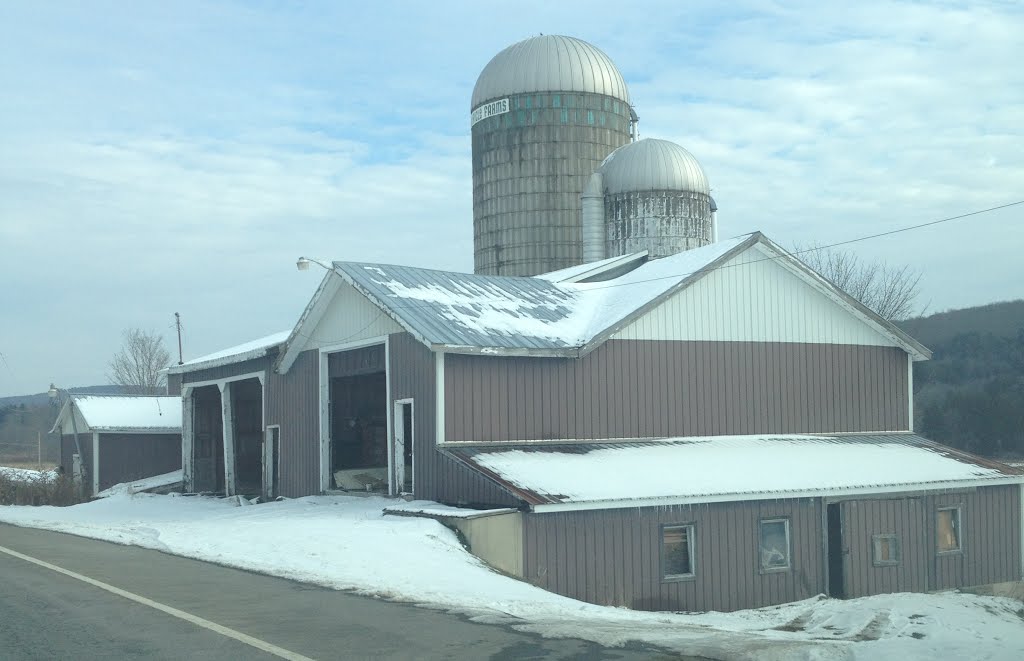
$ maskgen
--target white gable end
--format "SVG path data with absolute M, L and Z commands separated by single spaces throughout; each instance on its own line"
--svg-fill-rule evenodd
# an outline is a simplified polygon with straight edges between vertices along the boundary
M 348 283 L 342 283 L 333 296 L 315 327 L 308 331 L 308 336 L 302 344 L 302 350 L 317 349 L 379 337 L 394 333 L 405 332 L 401 326 Z
M 742 341 L 899 346 L 893 339 L 881 333 L 861 316 L 794 273 L 784 259 L 773 259 L 774 253 L 760 245 L 754 245 L 674 295 L 611 337 L 616 339 L 655 340 Z

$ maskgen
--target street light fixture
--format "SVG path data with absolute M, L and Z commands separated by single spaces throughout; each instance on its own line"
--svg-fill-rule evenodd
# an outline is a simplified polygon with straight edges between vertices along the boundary
M 332 265 L 319 259 L 300 256 L 296 263 L 297 270 L 304 271 L 309 270 L 310 263 L 314 263 L 329 271 L 333 271 L 334 269 Z

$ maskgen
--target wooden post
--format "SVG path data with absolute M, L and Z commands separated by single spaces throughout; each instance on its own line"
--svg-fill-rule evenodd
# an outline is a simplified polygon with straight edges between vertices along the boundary
M 220 384 L 222 403 L 222 433 L 224 449 L 225 491 L 226 496 L 235 495 L 235 463 L 234 432 L 231 391 L 231 381 Z

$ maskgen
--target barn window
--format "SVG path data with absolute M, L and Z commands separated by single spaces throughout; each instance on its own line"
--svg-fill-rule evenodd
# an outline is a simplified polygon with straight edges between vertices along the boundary
M 896 534 L 880 534 L 872 536 L 873 556 L 873 566 L 895 566 L 900 564 L 900 548 L 898 538 Z
M 961 550 L 961 533 L 960 508 L 957 507 L 939 509 L 937 513 L 937 549 L 939 553 L 957 552 Z
M 760 566 L 762 571 L 784 571 L 790 569 L 790 546 L 789 519 L 768 519 L 760 521 Z
M 662 527 L 662 572 L 664 580 L 671 580 L 689 578 L 694 577 L 694 557 L 693 553 L 694 525 L 671 525 Z

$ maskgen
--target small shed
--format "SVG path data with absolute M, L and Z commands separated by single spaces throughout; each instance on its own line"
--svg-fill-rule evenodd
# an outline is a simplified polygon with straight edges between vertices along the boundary
M 60 433 L 61 467 L 65 473 L 81 479 L 86 494 L 93 496 L 115 484 L 163 474 L 181 469 L 181 433 L 182 407 L 180 397 L 85 395 L 70 395 L 62 407 L 51 433 Z

